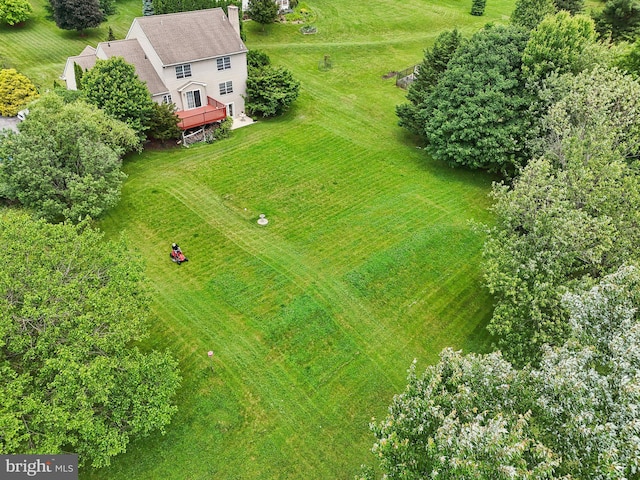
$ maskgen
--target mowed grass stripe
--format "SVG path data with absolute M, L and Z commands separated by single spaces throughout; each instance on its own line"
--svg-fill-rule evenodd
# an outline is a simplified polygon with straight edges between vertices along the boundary
M 147 270 L 155 289 L 156 329 L 145 345 L 170 348 L 179 360 L 185 379 L 178 401 L 180 409 L 166 437 L 138 441 L 106 471 L 83 472 L 83 477 L 124 479 L 243 478 L 352 478 L 361 463 L 371 461 L 368 452 L 373 440 L 366 426 L 372 416 L 382 416 L 394 393 L 401 391 L 410 361 L 416 357 L 424 368 L 445 347 L 485 349 L 489 340 L 483 327 L 492 306 L 486 291 L 480 290 L 479 258 L 482 235 L 472 231 L 469 220 L 490 222 L 487 194 L 492 178 L 478 173 L 455 170 L 431 161 L 396 124 L 394 108 L 406 95 L 382 75 L 421 61 L 423 50 L 446 25 L 468 32 L 496 17 L 502 2 L 488 7 L 486 18 L 470 17 L 467 5 L 449 2 L 438 5 L 439 15 L 430 14 L 426 4 L 413 0 L 388 14 L 386 2 L 338 4 L 325 0 L 314 0 L 312 8 L 317 14 L 318 35 L 301 37 L 296 26 L 273 25 L 263 35 L 248 23 L 248 47 L 265 49 L 275 64 L 287 66 L 302 83 L 301 96 L 287 115 L 235 131 L 231 139 L 187 149 L 145 153 L 126 160 L 127 181 L 121 203 L 101 224 L 110 237 L 126 231 L 147 260 Z M 192 261 L 179 267 L 167 259 L 170 242 L 179 241 Z M 333 69 L 321 72 L 317 66 L 326 53 L 332 57 Z M 271 223 L 264 229 L 255 224 L 259 213 L 266 213 Z M 215 350 L 215 373 L 211 372 L 206 350 Z
M 323 305 L 340 305 L 342 309 L 348 308 L 350 312 L 342 315 L 351 315 L 366 323 L 360 323 L 362 331 L 370 332 L 374 335 L 382 333 L 374 315 L 352 297 L 347 294 L 344 286 L 336 283 L 332 271 L 324 269 L 321 262 L 308 263 L 313 261 L 313 257 L 302 257 L 293 254 L 293 249 L 281 238 L 273 238 L 267 229 L 256 232 L 261 227 L 249 226 L 244 222 L 240 222 L 218 203 L 213 201 L 211 196 L 194 194 L 193 186 L 195 182 L 189 182 L 189 189 L 177 186 L 170 190 L 172 194 L 183 201 L 186 208 L 198 214 L 202 219 L 222 232 L 237 245 L 248 253 L 266 263 L 275 270 L 287 276 L 301 289 L 321 296 Z M 347 324 L 345 328 L 353 328 L 353 325 Z

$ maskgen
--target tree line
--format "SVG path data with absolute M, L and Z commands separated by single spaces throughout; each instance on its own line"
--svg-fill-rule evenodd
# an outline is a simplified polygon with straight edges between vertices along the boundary
M 638 29 L 631 17 L 622 27 L 607 16 L 611 2 L 594 18 L 581 14 L 581 3 L 559 6 L 547 0 L 518 0 L 509 26 L 488 25 L 467 40 L 456 31 L 443 32 L 426 54 L 407 96 L 408 103 L 396 107 L 400 124 L 416 135 L 432 158 L 456 166 L 500 172 L 505 179 L 493 186 L 495 225 L 477 227 L 486 237 L 483 252 L 484 279 L 496 302 L 488 327 L 495 340 L 495 353 L 480 355 L 444 350 L 438 363 L 419 375 L 412 364 L 405 391 L 395 397 L 386 417 L 370 426 L 376 438 L 373 451 L 378 459 L 376 467 L 364 468 L 358 478 L 374 478 L 378 472 L 386 478 L 543 479 L 636 479 L 640 470 L 640 358 L 636 336 L 640 328 L 640 273 L 637 267 L 640 251 L 640 81 Z

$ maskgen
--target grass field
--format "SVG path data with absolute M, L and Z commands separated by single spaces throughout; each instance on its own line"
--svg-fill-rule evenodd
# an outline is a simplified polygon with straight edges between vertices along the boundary
M 309 3 L 319 33 L 303 37 L 295 25 L 272 25 L 266 31 L 247 23 L 247 46 L 267 51 L 274 63 L 287 66 L 302 83 L 301 97 L 287 116 L 234 131 L 232 138 L 214 144 L 167 151 L 151 151 L 129 158 L 124 166 L 128 176 L 121 203 L 100 224 L 110 238 L 124 232 L 145 259 L 154 295 L 154 317 L 148 347 L 167 348 L 179 359 L 184 379 L 177 401 L 180 410 L 164 435 L 137 441 L 107 469 L 82 472 L 81 479 L 350 479 L 362 463 L 372 463 L 370 417 L 382 417 L 394 394 L 403 390 L 407 369 L 414 358 L 425 368 L 445 346 L 477 351 L 488 350 L 489 340 L 484 327 L 491 311 L 491 299 L 482 287 L 479 265 L 482 237 L 471 229 L 470 220 L 490 222 L 487 193 L 493 178 L 481 173 L 454 170 L 430 160 L 396 125 L 394 106 L 402 102 L 405 94 L 382 76 L 421 61 L 422 52 L 442 29 L 456 26 L 468 35 L 489 21 L 505 21 L 512 8 L 512 1 L 489 2 L 484 18 L 469 16 L 470 2 L 407 0 L 401 4 L 382 0 L 342 2 L 315 0 Z M 58 70 L 42 63 L 34 48 L 25 48 L 12 62 L 28 75 L 52 82 L 51 72 L 61 73 L 64 58 L 51 59 Z M 83 46 L 51 29 L 57 56 L 77 53 Z M 191 261 L 179 267 L 168 260 L 169 245 L 178 241 Z M 25 28 L 21 42 L 37 42 L 37 28 Z M 334 68 L 322 72 L 317 65 L 329 54 Z M 266 228 L 255 223 L 261 212 L 271 221 Z M 3 29 L 0 55 L 7 58 Z M 213 362 L 207 358 L 208 349 L 215 352 Z M 120 6 L 133 10 L 131 1 Z

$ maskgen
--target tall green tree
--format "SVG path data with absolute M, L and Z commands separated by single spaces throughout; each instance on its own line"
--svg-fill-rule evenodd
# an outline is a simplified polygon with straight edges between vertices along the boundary
M 176 107 L 174 103 L 167 103 L 159 104 L 154 102 L 153 107 L 153 114 L 150 120 L 148 133 L 151 138 L 164 142 L 168 140 L 176 139 L 180 138 L 181 130 L 178 126 L 180 120 L 175 111 Z
M 559 345 L 568 334 L 567 313 L 561 306 L 563 292 L 587 286 L 613 271 L 621 264 L 640 255 L 640 233 L 636 227 L 640 219 L 640 175 L 628 161 L 638 150 L 638 113 L 640 109 L 640 86 L 632 79 L 613 73 L 608 76 L 594 72 L 586 72 L 576 77 L 570 76 L 573 85 L 571 92 L 553 105 L 544 121 L 548 134 L 544 157 L 529 162 L 512 186 L 496 186 L 494 193 L 497 223 L 489 230 L 483 253 L 486 283 L 496 299 L 496 306 L 488 329 L 498 337 L 498 344 L 506 358 L 519 365 L 538 361 L 542 344 Z
M 592 149 L 598 149 L 606 143 L 615 153 L 630 162 L 640 155 L 640 81 L 635 77 L 616 69 L 597 67 L 583 72 L 576 76 L 566 75 L 553 82 L 549 82 L 549 93 L 544 93 L 555 100 L 549 109 L 544 120 L 545 151 L 554 158 L 557 165 L 564 165 L 563 155 L 564 147 L 570 144 L 573 138 L 579 138 L 586 145 L 593 145 Z
M 99 4 L 102 11 L 105 16 L 114 14 L 116 12 L 115 1 L 116 0 L 99 0 Z
M 95 107 L 82 102 L 66 104 L 57 95 L 49 93 L 33 104 L 27 117 L 19 126 L 20 133 L 7 135 L 2 139 L 1 150 L 12 153 L 4 156 L 0 176 L 0 183 L 5 184 L 5 194 L 9 199 L 17 201 L 51 223 L 67 219 L 74 222 L 87 216 L 97 218 L 118 202 L 122 183 L 126 177 L 121 171 L 121 156 L 126 152 L 139 147 L 139 140 L 134 131 L 125 124 L 110 117 Z
M 75 226 L 67 224 L 51 225 L 22 214 L 5 211 L 0 216 L 0 239 L 5 257 L 0 278 L 0 422 L 1 427 L 0 450 L 2 454 L 59 453 L 71 451 L 78 453 L 81 464 L 101 467 L 109 464 L 112 457 L 125 451 L 131 439 L 163 431 L 177 409 L 171 402 L 179 384 L 178 363 L 165 353 L 141 351 L 137 343 L 146 336 L 149 328 L 149 297 L 144 282 L 142 264 L 123 242 L 105 242 L 101 234 L 85 225 Z
M 247 13 L 250 19 L 262 25 L 263 32 L 266 24 L 270 24 L 275 22 L 278 16 L 278 5 L 272 0 L 249 0 L 248 9 Z
M 484 13 L 485 8 L 486 4 L 486 0 L 472 0 L 472 2 L 471 15 L 478 16 L 482 16 Z
M 441 32 L 436 39 L 432 48 L 425 50 L 423 61 L 419 66 L 414 81 L 410 84 L 407 95 L 408 103 L 396 106 L 396 114 L 399 118 L 399 125 L 408 129 L 411 133 L 421 136 L 423 140 L 427 141 L 424 129 L 426 118 L 429 114 L 426 104 L 438 81 L 445 71 L 450 60 L 463 41 L 462 35 L 455 29 L 454 30 Z
M 596 32 L 593 20 L 586 15 L 579 15 L 571 16 L 567 11 L 561 11 L 556 14 L 545 17 L 532 32 L 522 56 L 522 69 L 524 74 L 531 83 L 539 82 L 552 73 L 558 74 L 569 73 L 577 74 L 593 61 L 585 52 L 596 42 Z
M 97 60 L 96 65 L 83 75 L 82 84 L 88 101 L 102 109 L 109 115 L 128 124 L 142 136 L 149 127 L 149 123 L 153 113 L 153 102 L 146 84 L 140 80 L 135 71 L 134 66 L 128 63 L 121 57 L 112 57 L 107 60 Z
M 0 72 L 0 115 L 7 116 L 16 116 L 19 111 L 31 101 L 38 97 L 38 92 L 35 86 L 29 78 L 13 69 L 2 69 Z
M 514 11 L 512 12 L 510 20 L 512 24 L 523 27 L 529 30 L 533 29 L 548 15 L 552 15 L 556 13 L 556 7 L 553 0 L 517 0 Z
M 636 40 L 640 37 L 640 0 L 608 0 L 605 5 L 602 11 L 593 14 L 598 32 L 601 37 L 611 36 L 612 40 L 617 41 L 628 41 L 632 42 Z
M 154 14 L 161 14 L 182 12 L 198 10 L 219 7 L 223 8 L 226 13 L 228 5 L 233 5 L 241 7 L 241 1 L 235 0 L 153 0 L 152 2 L 149 0 L 143 0 L 143 13 L 145 8 L 145 1 L 147 4 L 151 4 Z
M 57 26 L 62 29 L 69 30 L 77 30 L 79 33 L 88 28 L 94 28 L 100 25 L 106 18 L 104 13 L 101 8 L 99 0 L 50 0 L 52 8 L 53 17 Z
M 385 418 L 371 426 L 376 438 L 373 450 L 385 478 L 398 480 L 434 478 L 461 479 L 607 479 L 625 480 L 636 477 L 640 458 L 640 439 L 637 434 L 640 414 L 640 324 L 637 313 L 640 302 L 640 276 L 636 268 L 624 267 L 603 279 L 590 291 L 567 294 L 563 300 L 569 313 L 570 340 L 557 348 L 544 348 L 540 368 L 516 369 L 497 352 L 487 355 L 462 355 L 449 349 L 442 352 L 438 363 L 419 376 L 412 365 L 405 391 L 395 397 Z
M 0 23 L 11 25 L 19 24 L 29 19 L 33 12 L 33 9 L 28 0 L 0 0 Z
M 143 12 L 143 16 L 148 16 L 153 15 L 155 14 L 154 7 L 152 0 L 142 0 L 143 7 L 142 12 Z
M 618 59 L 617 65 L 623 70 L 633 75 L 638 79 L 640 76 L 640 37 L 635 43 L 631 45 L 630 49 Z
M 527 137 L 534 134 L 534 122 L 530 110 L 535 101 L 534 95 L 527 91 L 522 73 L 521 57 L 528 39 L 528 32 L 518 27 L 489 25 L 465 42 L 455 53 L 426 103 L 425 130 L 428 151 L 435 158 L 456 166 L 479 168 L 511 174 L 528 159 Z
M 585 0 L 554 0 L 556 7 L 556 11 L 568 11 L 570 14 L 575 15 L 583 12 L 585 7 Z
M 300 87 L 299 81 L 294 78 L 290 71 L 283 67 L 278 66 L 274 67 L 269 65 L 259 68 L 249 68 L 248 73 L 245 104 L 245 108 L 249 114 L 267 117 L 280 115 L 287 111 L 298 96 Z

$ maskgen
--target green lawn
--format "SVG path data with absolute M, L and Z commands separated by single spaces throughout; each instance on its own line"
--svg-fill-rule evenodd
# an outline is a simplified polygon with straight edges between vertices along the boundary
M 489 21 L 505 21 L 514 5 L 511 1 L 490 2 L 483 18 L 469 16 L 471 2 L 408 0 L 400 4 L 380 0 L 343 2 L 316 0 L 308 2 L 316 17 L 317 35 L 302 36 L 296 25 L 246 26 L 248 47 L 264 49 L 276 64 L 286 65 L 302 83 L 301 95 L 291 113 L 235 131 L 232 138 L 211 145 L 134 155 L 124 165 L 128 176 L 121 203 L 100 224 L 110 238 L 124 232 L 144 257 L 154 295 L 154 317 L 148 346 L 170 349 L 179 360 L 184 379 L 177 401 L 180 410 L 164 435 L 137 441 L 107 469 L 82 472 L 81 479 L 351 479 L 361 463 L 372 463 L 370 417 L 382 418 L 393 395 L 404 388 L 407 368 L 416 357 L 422 370 L 445 346 L 478 351 L 490 348 L 484 326 L 491 312 L 491 298 L 482 287 L 479 266 L 482 237 L 471 228 L 470 220 L 490 222 L 488 192 L 493 178 L 481 173 L 454 170 L 430 160 L 396 124 L 394 108 L 405 96 L 385 74 L 420 62 L 423 50 L 442 29 L 456 26 L 468 35 Z M 14 62 L 27 74 L 55 72 L 26 53 Z M 178 241 L 191 261 L 179 267 L 168 260 L 172 241 Z M 82 42 L 71 47 L 52 29 L 60 45 L 55 51 L 76 53 Z M 334 67 L 327 72 L 317 69 L 325 54 L 330 56 Z M 255 223 L 261 212 L 271 221 L 266 228 Z M 216 352 L 212 363 L 207 356 L 207 350 Z

